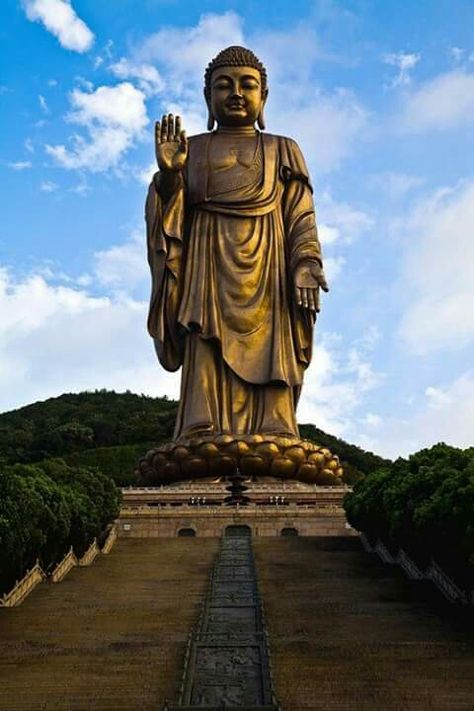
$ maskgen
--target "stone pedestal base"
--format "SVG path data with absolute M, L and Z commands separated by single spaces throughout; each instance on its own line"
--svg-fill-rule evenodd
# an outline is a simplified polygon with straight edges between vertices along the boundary
M 151 450 L 140 460 L 137 473 L 139 483 L 143 486 L 154 486 L 181 481 L 211 477 L 231 476 L 238 471 L 246 477 L 261 477 L 269 476 L 281 479 L 294 479 L 308 483 L 323 485 L 340 485 L 343 472 L 337 457 L 326 448 L 320 447 L 312 442 L 284 436 L 259 434 L 245 435 L 221 434 L 194 437 L 190 439 L 167 443 Z

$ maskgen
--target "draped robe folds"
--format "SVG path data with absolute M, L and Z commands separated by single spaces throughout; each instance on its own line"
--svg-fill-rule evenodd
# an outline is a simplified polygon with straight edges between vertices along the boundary
M 152 277 L 152 289 L 148 325 L 161 365 L 172 372 L 183 366 L 180 402 L 175 433 L 176 440 L 200 433 L 265 433 L 298 435 L 295 410 L 305 370 L 311 359 L 313 325 L 308 314 L 295 303 L 293 277 L 296 266 L 303 260 L 321 261 L 309 175 L 299 148 L 293 140 L 257 132 L 254 163 L 238 175 L 232 170 L 216 171 L 208 157 L 213 134 L 203 134 L 189 138 L 189 153 L 185 172 L 175 192 L 163 199 L 160 189 L 160 173 L 156 174 L 150 186 L 146 206 L 148 254 Z

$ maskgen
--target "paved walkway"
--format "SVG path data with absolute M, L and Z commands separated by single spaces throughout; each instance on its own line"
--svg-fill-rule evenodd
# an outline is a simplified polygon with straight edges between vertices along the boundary
M 260 589 L 264 604 L 274 676 L 275 691 L 285 711 L 300 711 L 304 709 L 351 711 L 471 711 L 474 707 L 474 640 L 466 619 L 456 621 L 448 603 L 444 604 L 423 584 L 407 581 L 401 572 L 383 564 L 362 550 L 356 539 L 279 538 L 253 539 Z
M 222 539 L 211 576 L 209 588 L 199 623 L 192 636 L 186 659 L 184 681 L 178 704 L 170 709 L 185 709 L 189 711 L 200 709 L 245 709 L 249 711 L 278 711 L 273 695 L 269 670 L 266 639 L 250 537 L 228 537 Z

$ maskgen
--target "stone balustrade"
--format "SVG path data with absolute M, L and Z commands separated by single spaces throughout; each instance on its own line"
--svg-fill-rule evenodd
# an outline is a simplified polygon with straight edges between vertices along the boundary
M 81 558 L 77 559 L 72 547 L 64 557 L 55 567 L 49 576 L 44 572 L 38 560 L 35 565 L 21 580 L 17 582 L 12 590 L 0 599 L 0 607 L 14 607 L 20 605 L 35 588 L 39 584 L 48 580 L 53 583 L 61 582 L 73 568 L 79 566 L 84 567 L 92 564 L 96 557 L 100 554 L 109 554 L 117 538 L 117 529 L 115 524 L 111 529 L 101 551 L 95 539 Z
M 408 555 L 403 549 L 399 549 L 396 555 L 392 555 L 379 538 L 373 546 L 365 535 L 361 532 L 360 537 L 362 545 L 367 552 L 376 553 L 384 563 L 393 564 L 398 564 L 404 571 L 409 578 L 416 580 L 428 580 L 432 582 L 448 601 L 466 604 L 474 604 L 474 591 L 468 591 L 464 590 L 454 581 L 446 573 L 436 561 L 431 560 L 426 569 L 422 570 Z
M 91 565 L 95 559 L 101 552 L 99 547 L 97 543 L 97 539 L 95 537 L 93 541 L 88 550 L 84 554 L 78 561 L 78 566 L 82 567 Z
M 16 583 L 14 587 L 9 593 L 5 594 L 0 601 L 0 605 L 4 607 L 14 607 L 20 605 L 38 584 L 47 579 L 47 575 L 43 570 L 38 561 L 37 561 L 34 567 L 28 571 L 22 579 Z
M 78 561 L 76 556 L 74 553 L 72 546 L 69 551 L 64 558 L 60 561 L 51 574 L 50 578 L 51 582 L 56 583 L 62 581 L 72 568 L 78 565 Z

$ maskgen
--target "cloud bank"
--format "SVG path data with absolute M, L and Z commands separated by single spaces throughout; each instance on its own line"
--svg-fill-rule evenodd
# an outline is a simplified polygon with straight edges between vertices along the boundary
M 82 19 L 78 16 L 69 0 L 24 0 L 23 5 L 27 16 L 29 20 L 43 24 L 46 29 L 57 38 L 62 46 L 67 49 L 81 53 L 88 51 L 92 47 L 94 40 L 94 34 Z
M 149 122 L 146 109 L 144 93 L 127 81 L 114 86 L 101 86 L 90 92 L 74 89 L 70 95 L 71 110 L 67 117 L 68 122 L 84 127 L 88 133 L 88 139 L 76 134 L 72 137 L 71 148 L 62 144 L 53 146 L 46 144 L 46 152 L 66 169 L 84 169 L 94 172 L 101 172 L 118 166 L 124 154 L 143 134 L 143 130 Z

